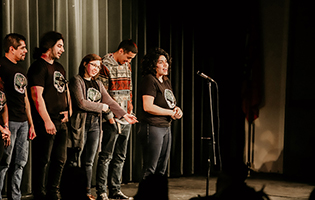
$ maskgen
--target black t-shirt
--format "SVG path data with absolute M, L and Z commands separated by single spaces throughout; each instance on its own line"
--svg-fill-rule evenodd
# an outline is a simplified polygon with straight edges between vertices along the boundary
M 29 83 L 29 88 L 36 86 L 40 86 L 44 88 L 43 92 L 43 96 L 48 113 L 53 121 L 57 120 L 60 121 L 61 117 L 60 112 L 67 110 L 67 103 L 65 79 L 65 71 L 62 65 L 56 61 L 52 64 L 51 64 L 40 58 L 33 63 L 30 67 L 27 74 Z M 32 115 L 34 119 L 42 119 L 36 110 L 34 102 L 29 97 L 32 110 Z
M 3 109 L 6 103 L 6 99 L 3 86 L 3 82 L 2 81 L 0 77 L 0 124 L 3 128 L 4 122 L 2 115 L 4 111 L 4 109 Z M 1 135 L 0 136 L 0 160 L 2 159 L 4 148 L 4 140 L 3 140 Z M 0 132 L 0 134 L 3 134 L 1 132 Z
M 83 78 L 84 82 L 85 82 L 86 90 L 86 95 L 87 95 L 86 99 L 89 101 L 98 103 L 101 102 L 102 96 L 98 85 L 96 81 L 94 80 L 90 80 L 90 81 Z M 87 114 L 91 114 L 97 116 L 98 114 L 99 113 L 90 112 Z
M 172 91 L 172 88 L 171 83 L 169 79 L 164 80 L 162 84 L 157 78 L 152 75 L 146 75 L 143 79 L 143 81 L 141 87 L 141 96 L 146 95 L 152 96 L 154 97 L 154 101 L 153 103 L 158 106 L 163 108 L 172 110 L 175 108 L 176 104 L 176 100 L 174 95 Z M 144 111 L 142 105 L 142 110 L 143 114 L 141 120 L 153 126 L 164 127 L 168 127 L 171 125 L 172 119 L 170 116 L 163 116 L 153 115 Z
M 27 116 L 25 108 L 25 91 L 27 84 L 26 72 L 20 64 L 15 64 L 13 63 L 5 57 L 1 57 L 3 58 L 0 58 L 0 76 L 4 84 L 4 88 L 7 99 L 7 103 L 9 111 L 9 120 L 11 121 L 15 121 L 20 122 L 27 121 Z
M 6 97 L 4 92 L 3 85 L 1 79 L 0 80 L 0 125 L 2 126 L 4 125 L 4 121 L 3 120 L 2 115 L 4 111 L 4 107 L 6 103 Z M 0 138 L 2 138 L 1 135 Z

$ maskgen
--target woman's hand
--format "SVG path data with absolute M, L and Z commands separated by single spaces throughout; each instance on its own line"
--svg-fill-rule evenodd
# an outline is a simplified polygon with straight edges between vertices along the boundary
M 181 118 L 183 114 L 182 110 L 178 107 L 177 106 L 173 109 L 174 115 L 172 115 L 172 117 L 174 120 L 179 119 Z
M 134 124 L 138 122 L 137 118 L 133 115 L 129 114 L 126 114 L 123 116 L 129 124 Z
M 106 104 L 103 104 L 102 112 L 103 110 L 103 112 L 107 112 L 109 108 L 110 107 Z

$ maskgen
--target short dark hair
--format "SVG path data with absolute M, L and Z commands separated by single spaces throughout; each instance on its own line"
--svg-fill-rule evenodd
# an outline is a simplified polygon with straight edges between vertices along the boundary
M 99 56 L 95 54 L 89 54 L 85 56 L 82 60 L 79 67 L 79 75 L 83 78 L 85 74 L 86 70 L 86 64 L 87 64 L 92 61 L 97 60 L 102 61 L 102 58 Z M 92 79 L 96 78 L 97 77 L 93 77 Z
M 6 35 L 3 41 L 3 47 L 5 52 L 8 53 L 11 46 L 15 49 L 17 49 L 21 44 L 20 42 L 21 40 L 25 42 L 26 40 L 26 39 L 23 35 L 16 33 L 11 33 L 7 35 Z
M 124 51 L 124 53 L 128 53 L 131 52 L 135 54 L 139 53 L 138 52 L 138 49 L 136 44 L 130 39 L 125 39 L 127 40 L 123 40 L 119 45 L 117 51 L 120 49 L 123 49 Z
M 161 55 L 165 56 L 169 65 L 169 72 L 170 74 L 172 60 L 168 53 L 164 50 L 160 48 L 156 48 L 152 49 L 143 57 L 141 65 L 142 73 L 143 76 L 150 74 L 156 76 L 156 72 L 157 64 L 158 60 Z
M 33 58 L 36 59 L 40 58 L 43 53 L 45 53 L 51 48 L 61 39 L 64 41 L 64 39 L 61 33 L 54 31 L 50 31 L 46 33 L 45 33 L 41 39 L 40 42 L 39 48 L 36 47 L 33 56 Z

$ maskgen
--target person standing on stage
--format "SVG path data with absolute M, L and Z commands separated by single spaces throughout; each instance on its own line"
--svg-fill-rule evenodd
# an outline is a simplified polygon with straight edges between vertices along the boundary
M 3 158 L 0 164 L 0 190 L 2 191 L 4 185 L 6 173 L 10 166 L 13 166 L 13 169 L 9 176 L 11 179 L 11 183 L 10 187 L 11 193 L 8 195 L 13 199 L 21 199 L 21 192 L 20 187 L 22 178 L 23 170 L 28 161 L 29 147 L 29 139 L 35 139 L 36 135 L 31 115 L 30 106 L 26 88 L 27 84 L 26 71 L 18 62 L 24 60 L 27 52 L 25 41 L 26 41 L 25 37 L 16 33 L 12 33 L 7 35 L 6 35 L 3 41 L 3 45 L 5 53 L 4 57 L 0 58 L 0 76 L 3 82 L 7 101 L 9 116 L 9 129 L 11 133 L 11 143 L 4 151 Z M 1 194 L 0 199 L 2 199 Z
M 60 194 L 60 183 L 62 172 L 66 161 L 67 143 L 66 145 L 68 130 L 67 126 L 69 110 L 71 115 L 71 106 L 70 95 L 66 93 L 67 85 L 65 79 L 66 73 L 62 65 L 55 60 L 59 59 L 64 51 L 64 39 L 61 33 L 50 31 L 41 38 L 39 48 L 35 48 L 34 59 L 37 59 L 30 67 L 28 71 L 29 88 L 31 93 L 31 100 L 32 114 L 35 128 L 37 132 L 37 137 L 33 142 L 33 193 L 35 199 L 43 199 L 54 200 L 61 199 Z M 50 161 L 49 173 L 47 170 L 47 166 Z M 46 176 L 48 180 L 46 181 Z
M 126 156 L 128 143 L 130 134 L 131 126 L 126 120 L 117 118 L 117 116 L 113 117 L 112 112 L 103 117 L 108 120 L 102 124 L 102 128 L 104 133 L 102 143 L 101 151 L 99 154 L 96 177 L 96 185 L 98 200 L 107 200 L 107 185 L 109 192 L 109 198 L 128 199 L 128 197 L 121 192 L 121 180 L 122 172 Z M 132 100 L 132 78 L 130 62 L 136 55 L 138 51 L 136 44 L 131 40 L 123 40 L 119 45 L 117 51 L 113 53 L 110 53 L 104 56 L 102 64 L 104 66 L 100 73 L 99 79 L 103 82 L 105 87 L 113 99 L 129 114 L 131 114 L 133 109 Z M 109 173 L 110 170 L 113 173 Z
M 86 173 L 87 187 L 87 195 L 90 200 L 95 200 L 95 197 L 91 193 L 92 169 L 96 153 L 100 143 L 100 140 L 103 136 L 101 129 L 102 116 L 102 112 L 106 112 L 109 111 L 109 107 L 119 119 L 124 118 L 128 123 L 133 124 L 137 122 L 136 117 L 127 113 L 120 107 L 118 103 L 111 98 L 101 81 L 95 79 L 100 72 L 102 58 L 95 54 L 89 54 L 82 59 L 79 69 L 79 74 L 75 76 L 70 80 L 69 87 L 71 94 L 73 109 L 73 113 L 71 118 L 72 132 L 74 140 L 74 145 L 70 143 L 68 147 L 78 147 L 82 149 L 81 156 L 81 167 L 85 169 Z
M 156 197 L 165 191 L 165 182 L 160 182 L 164 184 L 162 186 L 157 183 L 165 174 L 171 149 L 171 124 L 173 120 L 180 119 L 183 113 L 181 109 L 176 106 L 176 99 L 173 93 L 171 83 L 168 77 L 171 65 L 171 58 L 167 52 L 160 48 L 156 48 L 144 56 L 142 63 L 142 70 L 143 80 L 141 86 L 142 105 L 141 128 L 139 135 L 143 150 L 143 171 L 142 180 L 139 185 L 138 194 L 133 198 L 138 199 L 148 199 L 153 195 Z M 167 199 L 166 195 L 162 197 L 153 199 Z
M 0 140 L 0 159 L 1 161 L 4 152 L 4 148 L 5 148 L 10 145 L 10 139 L 11 133 L 8 127 L 9 126 L 8 109 L 6 102 L 6 97 L 4 91 L 3 85 L 1 79 L 0 80 L 0 135 L 1 133 Z

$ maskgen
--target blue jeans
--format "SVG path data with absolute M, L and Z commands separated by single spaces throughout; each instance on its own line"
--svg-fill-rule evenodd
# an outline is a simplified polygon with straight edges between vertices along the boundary
M 22 179 L 23 169 L 27 163 L 29 150 L 29 142 L 28 138 L 29 126 L 27 121 L 23 122 L 19 122 L 9 121 L 9 128 L 11 132 L 11 145 L 4 150 L 3 158 L 0 164 L 0 188 L 2 191 L 3 187 L 6 173 L 10 165 L 12 157 L 13 157 L 12 163 L 14 168 L 12 172 L 13 173 L 8 176 L 12 178 L 11 183 L 11 196 L 13 200 L 21 200 L 21 194 L 20 187 Z M 2 199 L 1 194 L 0 199 Z
M 108 121 L 103 124 L 103 135 L 101 151 L 99 154 L 97 169 L 96 178 L 96 184 L 97 194 L 99 195 L 106 192 L 107 180 L 108 182 L 108 188 L 110 196 L 116 192 L 120 191 L 121 185 L 120 180 L 121 182 L 121 177 L 124 164 L 126 158 L 127 148 L 130 133 L 131 125 L 129 124 L 121 124 L 121 132 L 119 135 L 116 123 L 111 125 Z
M 81 155 L 81 166 L 85 168 L 87 181 L 87 194 L 91 194 L 92 171 L 94 160 L 97 150 L 99 142 L 100 128 L 99 120 L 99 116 L 92 115 L 88 114 L 87 117 L 85 126 L 84 141 L 84 147 L 83 151 Z
M 143 175 L 142 180 L 149 176 L 155 174 L 164 175 L 167 168 L 168 160 L 170 156 L 171 146 L 171 127 L 159 127 L 148 125 L 150 124 L 143 123 L 141 125 L 141 129 L 139 133 L 140 139 L 143 149 Z

